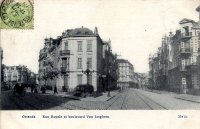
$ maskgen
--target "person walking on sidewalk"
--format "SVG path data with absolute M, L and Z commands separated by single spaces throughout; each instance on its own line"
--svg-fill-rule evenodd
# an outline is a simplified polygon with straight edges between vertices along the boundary
M 56 94 L 57 93 L 58 95 L 57 88 L 55 85 L 54 90 L 54 94 Z

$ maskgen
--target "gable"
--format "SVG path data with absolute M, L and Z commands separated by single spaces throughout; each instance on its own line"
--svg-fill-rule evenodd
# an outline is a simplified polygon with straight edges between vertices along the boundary
M 193 23 L 194 21 L 193 20 L 184 18 L 185 19 L 183 19 L 178 23 L 180 24 L 189 23 L 189 22 Z

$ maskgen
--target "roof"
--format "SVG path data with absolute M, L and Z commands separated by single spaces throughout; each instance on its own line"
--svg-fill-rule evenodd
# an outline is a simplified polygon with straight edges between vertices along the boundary
M 95 35 L 92 30 L 89 29 L 84 27 L 80 27 L 82 28 L 69 29 L 66 31 L 67 35 L 72 36 L 95 36 Z
M 128 63 L 128 60 L 124 59 L 117 59 L 117 62 L 120 63 Z
M 200 4 L 196 9 L 196 11 L 200 11 Z
M 199 22 L 195 22 L 192 28 L 200 28 L 200 20 Z
M 128 60 L 124 59 L 117 59 L 117 63 L 127 63 L 133 66 Z
M 180 24 L 189 23 L 190 22 L 195 23 L 193 22 L 195 21 L 190 19 L 184 18 L 178 23 Z

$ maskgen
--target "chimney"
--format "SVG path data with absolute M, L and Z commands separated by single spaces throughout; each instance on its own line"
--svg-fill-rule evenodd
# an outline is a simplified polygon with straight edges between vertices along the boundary
M 94 34 L 97 35 L 98 35 L 98 29 L 99 28 L 95 27 Z

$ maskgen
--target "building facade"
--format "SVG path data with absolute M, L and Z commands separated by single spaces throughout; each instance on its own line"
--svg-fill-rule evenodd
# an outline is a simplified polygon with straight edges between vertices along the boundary
M 175 34 L 172 38 L 171 47 L 172 45 L 172 64 L 169 73 L 170 78 L 169 79 L 170 90 L 175 91 L 181 93 L 186 93 L 195 92 L 193 91 L 199 89 L 199 85 L 197 67 L 197 60 L 198 52 L 200 37 L 200 25 L 192 20 L 188 19 L 184 19 L 179 22 L 181 29 L 177 30 Z
M 169 37 L 165 35 L 162 39 L 161 47 L 159 47 L 156 53 L 152 55 L 149 56 L 149 88 L 154 89 L 166 90 L 168 87 L 168 76 L 169 58 L 170 58 L 169 55 L 170 44 L 169 43 Z
M 17 83 L 21 83 L 29 85 L 32 83 L 31 79 L 34 75 L 34 73 L 29 70 L 26 66 L 22 65 L 22 66 L 20 65 L 18 66 L 5 66 L 3 70 L 4 76 L 4 82 L 5 82 L 7 86 L 13 86 Z
M 149 76 L 149 87 L 152 88 L 159 89 L 159 88 L 181 93 L 197 94 L 200 90 L 200 86 L 198 62 L 198 51 L 200 47 L 200 21 L 196 22 L 190 19 L 183 18 L 179 23 L 180 29 L 176 30 L 175 34 L 171 33 L 170 31 L 170 35 L 164 38 L 162 44 L 161 49 L 157 53 L 158 56 L 150 57 L 149 60 L 149 69 L 150 67 Z M 200 10 L 200 5 L 196 10 L 199 12 Z
M 102 75 L 103 83 L 103 87 L 104 91 L 117 89 L 118 72 L 117 55 L 112 53 L 111 43 L 110 39 L 108 42 L 104 42 L 103 49 L 103 77 Z
M 122 88 L 120 89 L 130 87 L 136 87 L 137 84 L 136 83 L 134 80 L 135 79 L 134 76 L 134 68 L 132 64 L 127 60 L 123 59 L 117 59 L 118 66 L 119 78 L 117 83 L 118 87 Z
M 98 33 L 97 27 L 94 32 L 87 28 L 81 27 L 82 28 L 69 29 L 62 33 L 63 34 L 56 39 L 48 38 L 50 39 L 45 39 L 45 44 L 44 48 L 40 50 L 39 65 L 39 85 L 44 85 L 48 86 L 48 85 L 52 87 L 57 86 L 58 90 L 63 91 L 73 91 L 76 86 L 82 84 L 86 84 L 88 83 L 93 85 L 95 91 L 101 92 L 103 90 L 102 86 L 103 64 L 102 66 L 103 60 L 103 47 L 104 43 Z M 89 76 L 85 74 L 88 68 L 90 72 Z

